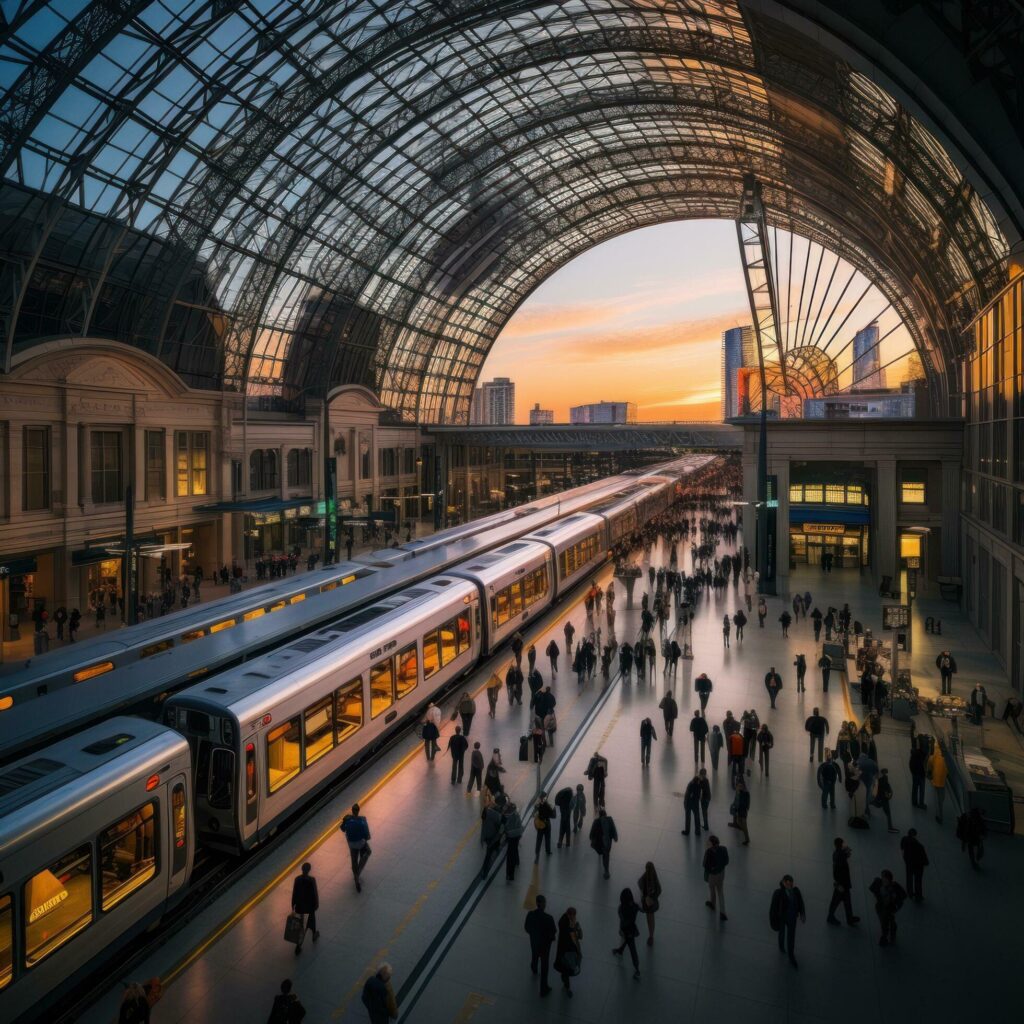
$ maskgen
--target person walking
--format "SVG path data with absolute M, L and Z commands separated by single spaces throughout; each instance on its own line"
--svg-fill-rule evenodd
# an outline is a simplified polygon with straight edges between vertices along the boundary
M 776 671 L 774 666 L 771 666 L 764 679 L 764 684 L 769 696 L 771 709 L 775 711 L 777 697 L 782 688 L 782 681 L 781 677 Z
M 759 623 L 759 628 L 763 629 L 767 613 L 767 606 L 764 598 L 760 597 L 758 601 L 757 612 Z
M 948 770 L 945 759 L 940 747 L 936 745 L 926 764 L 926 774 L 931 782 L 937 805 L 937 812 L 935 819 L 940 825 L 943 821 L 943 812 Z
M 624 888 L 620 894 L 620 899 L 618 907 L 619 935 L 622 940 L 621 945 L 612 949 L 613 954 L 621 957 L 628 946 L 634 968 L 634 979 L 639 980 L 640 976 L 638 954 L 636 948 L 635 939 L 640 934 L 636 922 L 640 909 L 633 896 L 632 891 L 628 888 Z
M 695 768 L 699 760 L 701 764 L 705 763 L 706 744 L 708 735 L 708 726 L 707 721 L 700 711 L 695 710 L 688 729 L 692 733 L 694 762 Z
M 488 714 L 493 720 L 496 716 L 496 709 L 502 684 L 500 676 L 496 672 L 491 674 L 486 687 L 486 693 L 489 709 Z
M 983 813 L 979 808 L 975 807 L 968 812 L 960 815 L 957 822 L 956 838 L 960 840 L 962 850 L 968 853 L 971 866 L 976 870 L 980 870 L 980 861 L 984 855 L 984 839 L 987 833 L 987 828 Z
M 810 736 L 810 751 L 809 762 L 813 764 L 815 751 L 817 746 L 817 759 L 820 765 L 823 759 L 823 748 L 825 736 L 829 734 L 829 721 L 820 714 L 819 708 L 815 706 L 811 715 L 805 720 L 805 730 Z
M 818 666 L 821 671 L 822 683 L 822 689 L 823 693 L 829 693 L 829 684 L 832 665 L 832 660 L 830 656 L 824 652 L 818 662 Z
M 551 823 L 555 818 L 556 814 L 555 810 L 547 799 L 547 792 L 541 791 L 534 811 L 533 822 L 536 831 L 535 854 L 534 864 L 539 863 L 539 857 L 542 843 L 547 855 L 551 856 Z
M 937 657 L 935 663 L 940 672 L 941 682 L 941 695 L 952 695 L 952 677 L 957 671 L 956 661 L 949 650 L 943 650 Z
M 580 974 L 582 960 L 582 929 L 578 921 L 576 908 L 570 906 L 559 919 L 554 967 L 561 976 L 565 993 L 570 998 L 574 997 L 569 979 Z
M 610 878 L 609 866 L 612 844 L 618 841 L 618 835 L 614 820 L 607 813 L 603 806 L 600 806 L 596 817 L 592 824 L 589 837 L 591 846 L 599 855 L 603 869 L 605 879 Z
M 797 921 L 806 923 L 806 909 L 800 889 L 795 886 L 793 877 L 786 873 L 772 896 L 769 913 L 771 927 L 778 933 L 778 943 L 780 952 L 788 952 L 789 961 L 795 969 L 798 965 L 795 955 L 795 938 Z
M 747 618 L 742 609 L 738 609 L 733 616 L 733 622 L 736 629 L 736 637 L 738 642 L 742 643 L 744 628 L 747 622 Z
M 708 741 L 709 751 L 714 772 L 718 770 L 720 754 L 725 744 L 725 740 L 720 727 L 716 724 L 712 728 Z
M 904 862 L 906 875 L 906 890 L 909 896 L 916 902 L 923 902 L 923 876 L 925 868 L 929 865 L 929 861 L 926 850 L 918 838 L 916 829 L 910 828 L 905 836 L 900 839 L 900 846 Z
M 841 905 L 844 910 L 847 926 L 855 926 L 861 918 L 854 916 L 852 905 L 852 883 L 849 863 L 852 852 L 841 836 L 834 839 L 834 848 L 832 858 L 833 892 L 826 919 L 828 923 L 836 925 L 840 923 L 835 912 Z
M 81 619 L 81 614 L 78 608 L 73 608 L 68 619 L 68 634 L 70 643 L 76 642 L 76 633 L 80 627 Z
M 659 703 L 659 708 L 662 710 L 665 729 L 668 738 L 671 739 L 673 735 L 675 722 L 679 715 L 678 705 L 671 691 L 668 691 Z
M 554 806 L 558 809 L 559 831 L 556 848 L 561 849 L 563 844 L 567 847 L 571 846 L 571 835 L 572 807 L 574 799 L 574 790 L 569 785 L 559 790 L 554 797 Z
M 727 742 L 728 752 L 728 761 L 730 772 L 730 778 L 734 780 L 744 774 L 746 755 L 746 745 L 741 733 L 737 731 L 729 734 Z
M 473 719 L 477 710 L 475 701 L 467 691 L 464 691 L 460 698 L 457 710 L 462 722 L 462 735 L 468 740 L 471 730 Z
M 766 779 L 770 777 L 770 754 L 774 744 L 774 738 L 767 724 L 763 723 L 757 735 L 758 759 L 759 766 Z
M 585 774 L 587 778 L 592 780 L 593 786 L 593 801 L 595 809 L 604 805 L 605 786 L 608 770 L 608 761 L 596 751 L 589 763 Z
M 700 805 L 704 831 L 709 831 L 708 817 L 707 814 L 711 799 L 711 788 L 706 769 L 702 767 L 698 774 L 700 793 Z
M 279 993 L 275 995 L 268 1020 L 268 1024 L 299 1024 L 304 1018 L 307 1012 L 298 995 L 293 988 L 293 983 L 289 978 L 281 981 Z M 150 1007 L 142 986 L 134 986 L 142 992 L 142 998 L 145 1002 L 145 1011 L 143 1015 L 135 1016 L 126 1016 L 122 1014 L 119 1018 L 119 1024 L 125 1024 L 136 1021 L 141 1022 L 150 1020 Z
M 743 833 L 744 839 L 742 845 L 750 845 L 748 826 L 748 818 L 750 806 L 750 794 L 742 776 L 736 778 L 735 789 L 735 794 L 732 806 L 733 810 L 733 820 L 729 826 L 737 828 Z
M 694 686 L 694 690 L 698 695 L 700 702 L 700 711 L 705 714 L 710 696 L 713 689 L 713 684 L 707 674 L 702 672 L 695 681 Z
M 805 679 L 807 667 L 806 659 L 804 653 L 798 653 L 793 663 L 796 669 L 797 683 L 797 693 L 805 692 Z
M 925 786 L 927 774 L 927 754 L 925 748 L 920 743 L 915 743 L 912 747 L 908 765 L 912 781 L 912 806 L 921 809 L 928 809 L 925 800 Z
M 840 777 L 840 771 L 830 750 L 824 763 L 820 764 L 817 771 L 817 783 L 821 792 L 821 805 L 822 809 L 830 808 L 835 810 L 835 793 L 836 785 Z
M 652 742 L 657 740 L 657 736 L 656 731 L 650 718 L 646 718 L 641 722 L 640 729 L 641 767 L 649 767 L 651 755 Z
M 525 828 L 516 805 L 509 800 L 504 810 L 502 828 L 505 836 L 506 848 L 506 881 L 512 883 L 515 879 L 515 874 L 520 862 L 519 847 Z
M 549 660 L 552 680 L 556 678 L 558 671 L 558 660 L 561 653 L 556 640 L 553 637 L 548 644 L 545 652 Z
M 350 814 L 345 815 L 340 825 L 340 831 L 344 834 L 349 850 L 353 875 L 357 892 L 361 892 L 361 874 L 372 852 L 369 845 L 370 835 L 367 819 L 360 815 L 360 807 L 358 803 L 353 803 Z
M 881 932 L 879 946 L 888 946 L 895 943 L 897 927 L 896 917 L 906 898 L 906 891 L 895 881 L 892 871 L 884 868 L 869 886 L 869 890 L 875 897 L 875 909 L 879 920 Z
M 316 879 L 311 874 L 311 864 L 307 862 L 302 865 L 301 874 L 294 879 L 291 901 L 292 912 L 303 916 L 303 928 L 302 935 L 295 947 L 295 955 L 301 954 L 303 942 L 307 932 L 312 932 L 313 942 L 317 942 L 320 936 L 317 926 L 316 913 L 319 907 L 318 889 Z
M 783 610 L 778 619 L 781 625 L 783 638 L 788 638 L 788 630 L 792 621 L 792 617 L 787 610 Z
M 731 621 L 727 613 L 723 615 L 722 629 L 723 641 L 723 645 L 727 650 L 730 646 Z
M 500 850 L 502 838 L 502 828 L 504 823 L 500 812 L 496 803 L 488 802 L 481 813 L 481 828 L 480 841 L 485 850 L 483 863 L 480 872 L 480 877 L 485 878 Z
M 875 782 L 878 772 L 877 764 L 863 748 L 857 759 L 857 772 L 864 789 L 864 810 L 865 816 L 870 817 L 870 809 L 874 794 Z
M 494 748 L 491 759 L 487 765 L 484 780 L 484 785 L 492 797 L 496 797 L 499 793 L 504 792 L 500 777 L 506 770 L 503 765 L 500 749 Z
M 887 820 L 888 832 L 893 833 L 900 831 L 893 826 L 891 812 L 891 801 L 893 797 L 893 792 L 889 778 L 887 768 L 882 768 L 877 781 L 875 791 L 874 806 L 881 808 Z
M 469 745 L 465 737 L 462 733 L 462 726 L 456 726 L 454 734 L 448 739 L 447 750 L 452 758 L 451 785 L 461 784 L 463 778 L 464 766 L 464 757 Z
M 684 792 L 684 827 L 680 834 L 690 835 L 690 821 L 692 816 L 695 830 L 699 837 L 701 830 L 700 807 L 700 775 L 696 773 L 687 785 Z
M 820 641 L 820 637 L 822 626 L 822 613 L 816 606 L 809 617 L 811 617 L 814 631 L 814 640 L 816 644 Z
M 648 929 L 647 946 L 653 946 L 655 930 L 655 916 L 660 906 L 660 897 L 662 889 L 654 864 L 648 860 L 643 874 L 638 881 L 638 891 L 640 898 L 640 908 L 645 915 Z
M 540 994 L 543 998 L 550 993 L 551 989 L 548 983 L 551 947 L 557 934 L 554 918 L 546 912 L 546 898 L 539 893 L 535 900 L 535 909 L 528 912 L 524 922 L 524 929 L 530 938 L 531 959 L 530 964 L 531 970 L 535 975 L 540 973 Z
M 704 872 L 704 878 L 708 885 L 709 891 L 709 897 L 706 901 L 706 906 L 713 910 L 718 910 L 720 921 L 728 920 L 726 912 L 726 903 L 724 895 L 724 873 L 729 860 L 728 850 L 715 835 L 710 835 L 707 842 L 702 864 Z
M 572 805 L 573 835 L 578 834 L 582 828 L 585 820 L 587 808 L 585 792 L 585 787 L 581 784 L 577 784 Z
M 436 751 L 438 748 L 437 740 L 440 734 L 439 729 L 431 717 L 427 717 L 423 723 L 421 736 L 422 735 L 425 755 L 428 762 L 433 762 Z
M 482 781 L 484 766 L 484 758 L 481 750 L 481 746 L 480 742 L 474 742 L 471 756 L 469 781 L 466 788 L 467 793 L 471 792 L 475 783 L 478 793 L 482 788 Z
M 389 963 L 384 962 L 380 964 L 375 973 L 365 982 L 362 993 L 362 1001 L 369 1014 L 370 1024 L 387 1024 L 391 1020 L 397 1019 L 398 1008 L 392 985 L 393 970 Z

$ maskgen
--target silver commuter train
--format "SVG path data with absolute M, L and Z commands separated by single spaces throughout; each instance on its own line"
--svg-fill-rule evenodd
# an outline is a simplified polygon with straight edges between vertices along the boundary
M 10 1022 L 26 1014 L 40 1015 L 68 981 L 87 970 L 98 951 L 113 952 L 158 919 L 185 893 L 193 861 L 191 757 L 184 737 L 161 725 L 136 718 L 115 718 L 15 763 L 0 773 L 0 1017 Z

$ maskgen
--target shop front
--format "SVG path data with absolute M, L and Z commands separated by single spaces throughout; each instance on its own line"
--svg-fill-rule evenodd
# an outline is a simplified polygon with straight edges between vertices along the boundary
M 804 522 L 790 523 L 790 542 L 791 562 L 794 566 L 803 565 L 821 566 L 831 560 L 831 569 L 860 568 L 868 564 L 869 524 L 847 524 Z

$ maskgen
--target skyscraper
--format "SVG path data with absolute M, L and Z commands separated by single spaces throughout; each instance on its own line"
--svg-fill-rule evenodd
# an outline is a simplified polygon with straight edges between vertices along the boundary
M 885 373 L 880 367 L 879 330 L 878 322 L 875 321 L 857 332 L 853 341 L 853 375 L 852 388 L 860 390 L 876 390 L 885 388 Z
M 546 409 L 542 409 L 539 403 L 535 403 L 534 407 L 529 412 L 529 421 L 530 425 L 549 425 L 554 423 L 554 415 L 553 410 Z
M 624 424 L 637 422 L 637 407 L 635 403 L 629 402 L 602 401 L 570 408 L 570 424 Z
M 737 385 L 739 369 L 746 367 L 757 367 L 756 338 L 752 324 L 741 327 L 728 329 L 723 333 L 722 344 L 722 418 L 726 419 L 740 415 L 743 411 L 740 406 L 739 390 Z
M 509 425 L 515 423 L 515 384 L 509 378 L 499 377 L 476 388 L 471 402 L 470 423 L 477 425 Z

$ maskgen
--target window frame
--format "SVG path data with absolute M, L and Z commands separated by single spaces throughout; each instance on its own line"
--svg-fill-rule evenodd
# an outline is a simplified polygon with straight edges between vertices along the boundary
M 52 434 L 50 425 L 26 424 L 22 429 L 22 512 L 50 511 L 52 505 Z M 38 433 L 42 440 L 42 469 L 29 473 L 28 466 L 30 449 L 37 447 L 29 444 L 30 434 Z M 28 483 L 29 475 L 41 478 L 43 504 L 34 505 L 29 502 L 30 489 Z
M 315 701 L 304 709 L 302 716 L 303 728 L 302 742 L 303 760 L 304 768 L 307 768 L 321 760 L 326 755 L 332 752 L 336 744 L 335 706 L 332 692 Z M 310 744 L 309 721 L 310 715 L 318 712 L 325 707 L 329 710 L 329 728 L 327 732 L 329 743 L 314 757 L 310 759 Z
M 96 853 L 94 841 L 90 841 L 72 848 L 62 855 L 56 858 L 46 867 L 30 876 L 22 885 L 22 902 L 23 908 L 21 918 L 22 954 L 24 970 L 31 970 L 37 967 L 76 936 L 93 924 L 97 916 Z M 45 950 L 40 956 L 30 961 L 29 930 L 35 922 L 30 921 L 28 910 L 29 900 L 27 890 L 33 880 L 45 871 L 54 874 L 53 867 L 66 858 L 70 859 L 83 852 L 87 854 L 89 881 L 87 889 L 89 896 L 89 914 L 81 917 L 62 933 L 62 939 L 54 944 L 56 937 L 37 946 L 37 950 L 41 949 Z
M 927 505 L 927 483 L 924 481 L 905 479 L 900 480 L 900 504 L 923 505 Z M 919 489 L 920 497 L 908 497 L 908 493 L 913 493 L 913 489 Z
M 417 688 L 419 680 L 419 652 L 415 641 L 398 651 L 395 657 L 395 692 L 396 700 L 400 700 Z M 403 659 L 407 660 L 411 654 L 413 664 L 412 685 L 401 688 L 403 684 Z M 458 638 L 456 634 L 456 647 Z
M 334 690 L 333 694 L 335 702 L 335 746 L 337 747 L 349 737 L 360 730 L 365 722 L 366 704 L 363 688 L 363 676 L 361 674 Z M 358 724 L 348 727 L 346 732 L 341 732 L 343 723 L 348 726 L 342 713 L 342 706 L 341 702 L 349 692 L 356 692 L 359 696 L 359 709 L 360 715 Z
M 160 876 L 160 840 L 159 801 L 153 798 L 106 827 L 97 834 L 96 842 L 100 889 L 99 896 L 99 914 L 108 914 Z M 151 808 L 152 837 L 153 857 L 149 875 L 141 881 L 132 885 L 108 905 L 103 883 L 102 867 L 104 848 L 103 838 L 105 834 L 135 816 L 143 813 L 147 808 Z
M 144 484 L 146 501 L 166 501 L 166 432 L 163 428 L 145 429 L 143 442 L 145 447 L 144 460 L 144 469 L 145 477 Z M 158 461 L 152 458 L 155 452 L 159 454 Z
M 264 734 L 264 743 L 266 759 L 266 775 L 268 796 L 275 794 L 300 775 L 302 770 L 302 718 L 301 714 L 289 718 L 276 724 Z M 296 769 L 274 783 L 271 778 L 271 746 L 272 738 L 279 734 L 283 736 L 286 730 L 293 727 L 296 731 L 298 740 L 299 752 Z
M 90 458 L 90 497 L 93 505 L 114 505 L 124 502 L 125 478 L 125 456 L 124 433 L 123 429 L 111 429 L 97 428 L 89 430 Z M 109 496 L 110 478 L 116 472 L 103 465 L 97 468 L 97 450 L 104 457 L 102 462 L 106 462 L 107 445 L 106 440 L 117 441 L 112 447 L 117 451 L 117 462 L 114 493 L 114 497 Z M 101 495 L 97 497 L 97 482 L 99 478 Z
M 388 656 L 371 665 L 369 673 L 370 699 L 370 716 L 372 721 L 393 707 L 395 702 L 395 672 L 393 656 Z M 388 672 L 389 684 L 389 696 L 388 703 L 374 711 L 374 686 L 375 676 L 379 677 L 381 670 L 386 668 Z

